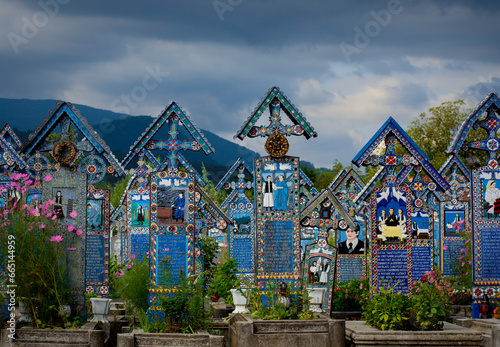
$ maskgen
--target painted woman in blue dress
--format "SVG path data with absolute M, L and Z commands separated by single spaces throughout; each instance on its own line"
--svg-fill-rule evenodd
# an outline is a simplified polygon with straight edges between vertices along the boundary
M 283 175 L 280 175 L 279 178 L 278 182 L 275 183 L 274 200 L 274 206 L 276 210 L 286 210 L 287 208 L 288 196 L 288 187 Z

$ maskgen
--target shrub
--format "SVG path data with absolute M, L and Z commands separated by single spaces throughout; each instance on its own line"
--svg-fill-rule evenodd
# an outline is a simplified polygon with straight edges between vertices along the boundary
M 139 310 L 146 312 L 149 306 L 148 301 L 149 289 L 148 291 L 149 277 L 149 263 L 147 258 L 145 258 L 140 261 L 133 256 L 131 261 L 128 261 L 123 270 L 119 270 L 114 276 L 115 289 L 119 296 L 123 299 L 128 312 L 131 313 L 135 313 Z
M 9 284 L 16 284 L 16 297 L 22 300 L 28 313 L 33 319 L 35 326 L 40 329 L 49 326 L 63 327 L 69 318 L 59 312 L 61 307 L 70 303 L 70 285 L 67 280 L 67 262 L 71 259 L 70 252 L 77 250 L 73 246 L 82 233 L 81 229 L 75 229 L 73 225 L 61 225 L 57 219 L 57 215 L 52 209 L 53 201 L 49 200 L 43 204 L 36 199 L 29 205 L 24 203 L 26 192 L 30 189 L 38 187 L 38 183 L 32 181 L 26 174 L 13 174 L 11 183 L 0 187 L 0 193 L 5 196 L 7 189 L 14 193 L 0 210 L 0 257 L 7 265 L 6 272 L 15 276 L 9 277 Z M 49 182 L 53 177 L 47 174 L 44 179 Z
M 333 294 L 332 307 L 333 311 L 362 311 L 362 304 L 361 299 L 364 292 L 368 286 L 368 280 L 354 279 L 347 282 L 343 282 L 339 284 L 337 288 L 336 287 Z

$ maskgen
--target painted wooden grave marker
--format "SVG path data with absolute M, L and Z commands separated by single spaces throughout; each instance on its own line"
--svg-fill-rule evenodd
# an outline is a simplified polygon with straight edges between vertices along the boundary
M 471 180 L 472 184 L 472 239 L 473 247 L 472 251 L 473 289 L 473 318 L 479 318 L 479 307 L 484 295 L 490 298 L 490 302 L 496 301 L 500 290 L 500 258 L 497 251 L 500 247 L 500 195 L 497 187 L 500 183 L 500 169 L 498 161 L 498 151 L 500 150 L 498 134 L 500 127 L 500 101 L 497 94 L 491 92 L 469 115 L 464 121 L 448 149 L 450 155 L 457 155 L 460 150 L 482 150 L 489 156 L 482 166 L 470 151 L 468 159 L 472 168 Z M 486 138 L 481 140 L 467 142 L 467 136 L 473 127 L 476 129 L 480 127 L 486 132 Z

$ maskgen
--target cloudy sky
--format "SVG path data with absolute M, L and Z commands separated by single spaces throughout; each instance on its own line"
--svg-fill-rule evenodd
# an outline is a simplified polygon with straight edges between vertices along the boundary
M 312 162 L 318 167 L 330 167 L 335 159 L 347 165 L 390 115 L 405 127 L 422 112 L 447 100 L 465 99 L 471 108 L 488 93 L 500 90 L 500 26 L 498 1 L 438 1 L 398 0 L 383 1 L 271 0 L 186 0 L 153 1 L 0 0 L 0 98 L 58 99 L 134 115 L 157 115 L 174 99 L 185 109 L 196 124 L 230 140 L 271 86 L 278 86 L 305 116 L 318 133 L 317 139 L 293 138 L 289 154 Z M 242 144 L 263 154 L 263 140 L 247 139 Z M 268 121 L 267 117 L 261 117 L 261 125 Z

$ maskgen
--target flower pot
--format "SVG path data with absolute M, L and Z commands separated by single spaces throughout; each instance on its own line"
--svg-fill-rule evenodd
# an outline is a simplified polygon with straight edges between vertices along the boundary
M 105 332 L 101 330 L 89 330 L 95 328 L 92 326 L 86 328 L 85 326 L 79 329 L 30 329 L 26 328 L 16 329 L 15 334 L 15 339 L 12 339 L 7 336 L 11 333 L 7 330 L 2 330 L 3 339 L 0 343 L 2 347 L 15 347 L 38 346 L 42 347 L 47 346 L 56 346 L 61 347 L 66 346 L 70 347 L 75 346 L 100 347 L 104 346 L 105 336 Z
M 190 347 L 207 346 L 222 347 L 225 345 L 224 336 L 212 335 L 206 332 L 199 332 L 195 334 L 169 333 L 145 333 L 139 329 L 138 329 L 131 333 L 121 333 L 117 335 L 117 347 L 149 346 L 183 346 Z
M 309 294 L 310 300 L 310 310 L 314 312 L 319 312 L 319 313 L 323 312 L 322 307 L 324 296 L 326 289 L 327 288 L 312 287 L 308 287 L 307 290 Z
M 246 306 L 248 302 L 248 299 L 237 289 L 232 289 L 229 291 L 231 291 L 233 299 L 233 303 L 235 307 L 235 310 L 231 313 L 245 313 L 249 312 Z M 247 291 L 247 289 L 242 289 L 243 293 Z
M 94 316 L 91 321 L 92 322 L 96 322 L 100 321 L 105 323 L 109 322 L 108 321 L 105 316 L 109 314 L 109 312 L 110 304 L 112 300 L 111 299 L 101 298 L 90 298 L 92 305 L 92 312 Z
M 246 347 L 263 346 L 281 347 L 302 346 L 344 346 L 345 328 L 345 322 L 342 320 L 333 320 L 321 314 L 316 314 L 319 319 L 293 320 L 267 320 L 253 319 L 248 315 L 238 315 L 229 320 L 229 332 L 230 346 Z
M 451 346 L 455 345 L 472 346 L 481 346 L 483 337 L 480 331 L 470 329 L 445 322 L 442 330 L 425 331 L 379 330 L 368 325 L 363 321 L 345 321 L 345 333 L 346 345 L 353 346 L 371 346 L 376 341 L 377 345 L 394 346 L 420 346 L 424 345 L 441 346 Z
M 61 305 L 59 309 L 59 315 L 63 316 L 64 315 L 69 316 L 67 317 L 71 316 L 71 306 L 69 305 Z

